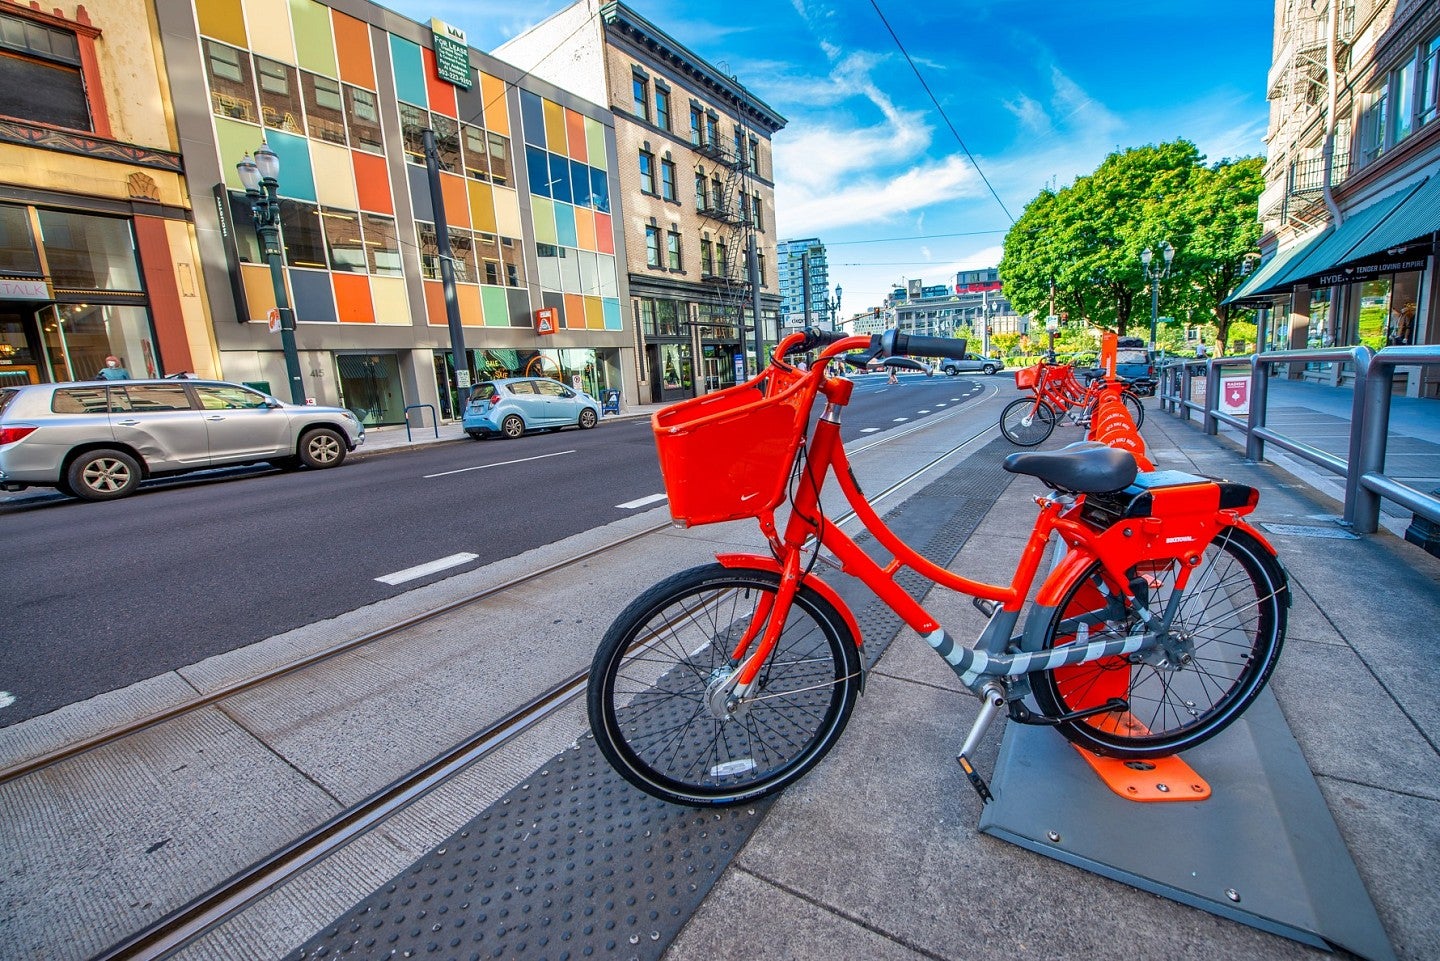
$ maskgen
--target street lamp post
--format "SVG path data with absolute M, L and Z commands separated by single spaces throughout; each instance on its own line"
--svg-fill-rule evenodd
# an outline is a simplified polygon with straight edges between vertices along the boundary
M 1155 256 L 1148 246 L 1140 253 L 1143 275 L 1150 284 L 1152 296 L 1152 312 L 1150 326 L 1149 348 L 1152 352 L 1156 349 L 1157 333 L 1159 284 L 1160 280 L 1168 276 L 1175 253 L 1175 249 L 1167 240 L 1162 243 L 1163 266 L 1158 262 L 1151 266 Z
M 828 299 L 827 305 L 830 316 L 832 330 L 839 330 L 839 325 L 838 316 L 840 311 L 842 290 L 841 286 L 837 284 L 834 289 L 834 294 L 832 298 Z
M 280 330 L 292 403 L 304 406 L 306 398 L 296 343 L 294 316 L 287 299 L 279 239 L 280 208 L 278 198 L 279 157 L 263 142 L 252 157 L 248 153 L 237 165 L 237 170 L 251 206 L 254 223 L 262 254 L 268 262 L 280 323 Z

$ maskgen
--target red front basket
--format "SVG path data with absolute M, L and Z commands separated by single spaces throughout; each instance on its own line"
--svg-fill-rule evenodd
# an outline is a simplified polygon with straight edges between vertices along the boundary
M 1017 389 L 1026 390 L 1035 388 L 1037 381 L 1038 368 L 1033 366 L 1018 369 L 1015 376 Z
M 652 416 L 652 424 L 671 514 L 675 521 L 687 527 L 757 516 L 780 504 L 806 424 L 817 384 L 798 372 L 771 367 L 754 379 L 736 386 L 668 406 Z

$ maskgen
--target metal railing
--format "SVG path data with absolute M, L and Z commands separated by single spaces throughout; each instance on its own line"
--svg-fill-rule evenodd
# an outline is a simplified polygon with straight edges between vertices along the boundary
M 413 410 L 429 408 L 431 414 L 431 418 L 436 438 L 438 439 L 438 419 L 435 406 L 430 404 L 413 404 L 405 407 L 403 413 L 405 420 L 407 435 L 407 442 L 411 442 L 412 438 L 410 418 L 410 411 Z M 424 418 L 423 413 L 420 416 L 420 426 L 423 426 Z
M 1344 507 L 1342 523 L 1358 533 L 1373 533 L 1378 529 L 1381 498 L 1388 499 L 1434 523 L 1440 523 L 1440 497 L 1407 486 L 1384 473 L 1395 367 L 1440 364 L 1440 346 L 1387 347 L 1378 352 L 1362 347 L 1275 351 L 1245 356 L 1179 360 L 1162 365 L 1157 393 L 1162 408 L 1188 421 L 1196 411 L 1202 416 L 1202 427 L 1207 434 L 1216 434 L 1221 423 L 1245 432 L 1247 459 L 1262 462 L 1266 443 L 1273 444 L 1344 479 Z M 1266 426 L 1266 412 L 1269 382 L 1275 365 L 1317 363 L 1352 364 L 1354 371 L 1353 395 L 1347 456 L 1342 458 Z M 1250 374 L 1248 415 L 1243 419 L 1226 412 L 1220 401 L 1222 369 L 1245 368 Z M 1204 375 L 1205 393 L 1203 402 L 1191 400 L 1194 378 Z

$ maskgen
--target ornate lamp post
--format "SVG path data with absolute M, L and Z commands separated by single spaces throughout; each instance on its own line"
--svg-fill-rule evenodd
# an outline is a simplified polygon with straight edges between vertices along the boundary
M 828 299 L 827 306 L 830 315 L 831 327 L 832 330 L 839 330 L 839 325 L 838 316 L 840 311 L 842 290 L 841 286 L 837 284 L 834 289 L 834 293 L 833 297 Z
M 1148 246 L 1141 252 L 1142 274 L 1150 284 L 1152 296 L 1152 313 L 1150 327 L 1149 348 L 1152 352 L 1156 349 L 1158 314 L 1159 281 L 1168 276 L 1175 253 L 1175 249 L 1167 240 L 1162 243 L 1163 266 L 1157 262 L 1152 269 L 1153 253 Z
M 279 239 L 280 208 L 278 197 L 279 158 L 263 141 L 252 157 L 248 153 L 237 165 L 237 170 L 252 208 L 252 214 L 262 254 L 268 263 L 280 320 L 280 330 L 292 402 L 298 405 L 307 403 L 296 344 L 294 316 L 287 299 Z

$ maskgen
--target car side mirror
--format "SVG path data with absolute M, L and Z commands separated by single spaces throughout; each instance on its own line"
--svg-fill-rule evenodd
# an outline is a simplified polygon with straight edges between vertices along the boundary
M 264 406 L 268 409 L 279 409 L 283 407 L 283 404 L 277 400 L 268 398 Z

